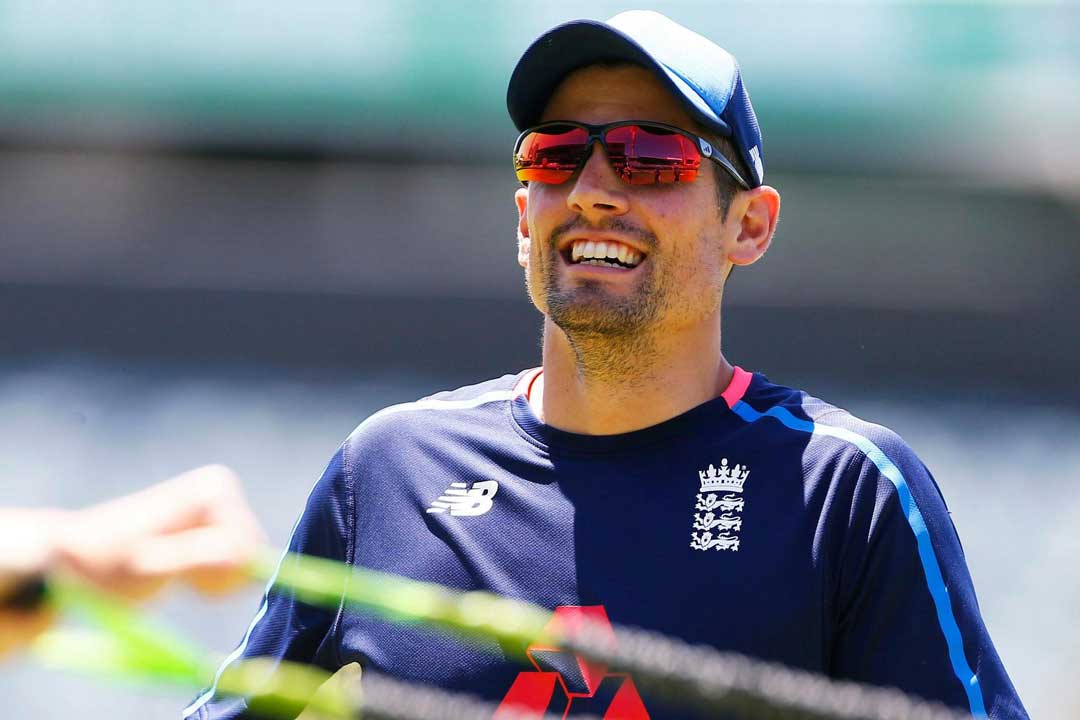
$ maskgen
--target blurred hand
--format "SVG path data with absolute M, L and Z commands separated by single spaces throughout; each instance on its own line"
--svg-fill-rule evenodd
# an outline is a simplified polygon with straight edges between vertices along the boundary
M 211 465 L 192 470 L 141 491 L 77 511 L 0 509 L 0 598 L 9 594 L 19 583 L 35 575 L 60 570 L 69 571 L 111 592 L 136 601 L 157 593 L 168 582 L 177 578 L 208 594 L 226 593 L 247 581 L 245 569 L 266 538 L 246 500 L 236 475 L 225 466 Z M 50 619 L 46 610 L 14 610 L 0 607 L 0 653 L 26 640 L 45 627 Z
M 228 468 L 214 464 L 192 470 L 144 490 L 75 512 L 58 530 L 54 557 L 57 566 L 70 570 L 109 591 L 136 600 L 151 596 L 172 579 L 182 579 L 205 593 L 227 592 L 246 581 L 244 569 L 264 540 L 264 534 L 245 499 L 237 476 Z
M 43 572 L 51 561 L 53 540 L 65 514 L 61 511 L 0 508 L 0 598 L 9 598 L 23 582 Z M 48 608 L 22 609 L 0 606 L 0 657 L 12 649 L 28 641 L 48 626 L 54 618 Z

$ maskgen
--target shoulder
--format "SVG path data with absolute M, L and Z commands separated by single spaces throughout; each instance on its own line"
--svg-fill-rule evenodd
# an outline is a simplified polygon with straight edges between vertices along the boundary
M 755 412 L 745 412 L 747 417 L 758 416 L 758 422 L 775 421 L 774 432 L 783 433 L 800 448 L 804 483 L 821 489 L 828 498 L 826 502 L 840 524 L 850 527 L 881 528 L 891 527 L 906 535 L 913 533 L 915 538 L 957 539 L 946 500 L 938 483 L 922 460 L 900 435 L 886 426 L 860 418 L 850 412 L 802 391 L 774 385 L 756 375 L 754 385 L 760 384 L 760 390 L 748 398 Z
M 808 455 L 823 455 L 844 458 L 845 466 L 857 474 L 867 467 L 872 467 L 892 480 L 897 473 L 921 474 L 925 469 L 914 451 L 900 435 L 886 426 L 860 418 L 847 410 L 801 390 L 772 383 L 762 375 L 755 375 L 746 394 L 733 410 L 748 422 L 762 425 L 763 429 L 807 444 Z
M 938 483 L 918 455 L 898 433 L 883 425 L 860 418 L 850 412 L 800 390 L 774 385 L 762 376 L 756 376 L 744 399 L 741 415 L 745 421 L 759 425 L 771 439 L 771 446 L 781 441 L 797 448 L 804 484 L 822 494 L 824 511 L 840 524 L 852 528 L 892 528 L 917 539 L 926 537 L 927 528 L 934 538 L 955 538 L 947 504 Z
M 388 406 L 371 415 L 357 426 L 345 441 L 344 446 L 347 452 L 359 450 L 371 442 L 383 443 L 423 433 L 430 433 L 500 413 L 516 393 L 516 386 L 519 380 L 528 370 L 455 389 L 440 391 L 413 401 Z
M 449 390 L 440 391 L 408 404 L 417 405 L 422 405 L 426 404 L 434 406 L 447 403 L 459 403 L 464 407 L 470 407 L 488 402 L 494 402 L 511 398 L 515 392 L 515 388 L 519 379 L 530 371 L 526 370 L 517 373 L 507 374 L 499 377 Z

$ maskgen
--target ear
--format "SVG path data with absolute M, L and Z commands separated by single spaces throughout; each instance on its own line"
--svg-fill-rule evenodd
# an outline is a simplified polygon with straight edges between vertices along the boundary
M 527 266 L 531 248 L 527 218 L 528 188 L 522 187 L 515 192 L 515 201 L 519 214 L 519 218 L 517 231 L 518 253 L 518 263 L 525 269 Z
M 731 219 L 738 219 L 739 225 L 738 234 L 733 245 L 728 253 L 728 260 L 735 265 L 749 265 L 758 260 L 768 249 L 775 231 L 780 209 L 780 194 L 773 188 L 765 185 L 739 193 L 732 208 Z

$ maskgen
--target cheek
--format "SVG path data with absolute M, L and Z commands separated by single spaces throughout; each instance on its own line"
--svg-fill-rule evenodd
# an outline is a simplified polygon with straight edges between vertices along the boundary
M 710 214 L 712 208 L 697 205 L 678 211 L 669 209 L 656 217 L 658 223 L 663 222 L 670 247 L 665 264 L 676 289 L 682 289 L 691 294 L 701 293 L 705 288 L 715 285 L 721 275 L 724 255 L 721 231 L 714 213 Z
M 566 222 L 568 213 L 565 196 L 560 196 L 557 187 L 549 186 L 544 186 L 530 189 L 529 203 L 526 217 L 531 241 L 531 257 L 541 257 L 547 254 L 548 250 L 547 245 L 553 231 L 561 224 Z

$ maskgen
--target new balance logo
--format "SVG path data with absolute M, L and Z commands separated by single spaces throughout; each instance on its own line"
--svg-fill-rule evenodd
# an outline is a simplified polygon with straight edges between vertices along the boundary
M 487 513 L 493 506 L 493 498 L 498 490 L 498 483 L 492 480 L 475 482 L 470 489 L 466 483 L 452 483 L 443 494 L 426 509 L 426 513 L 443 513 L 449 511 L 452 516 L 477 516 Z

